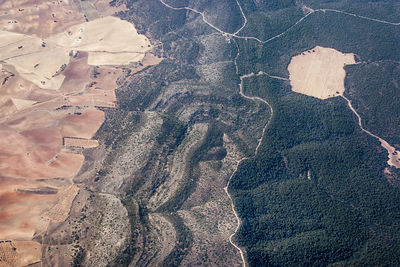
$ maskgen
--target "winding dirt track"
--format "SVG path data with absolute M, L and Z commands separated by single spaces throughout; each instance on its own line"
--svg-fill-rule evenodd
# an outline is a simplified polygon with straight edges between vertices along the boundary
M 232 179 L 236 173 L 241 163 L 245 160 L 249 159 L 248 157 L 244 157 L 238 161 L 236 167 L 234 171 L 229 178 L 226 186 L 224 189 L 231 203 L 232 210 L 237 221 L 237 226 L 234 232 L 229 236 L 229 241 L 239 252 L 241 256 L 243 267 L 246 267 L 246 262 L 244 252 L 240 247 L 233 242 L 233 238 L 239 230 L 241 225 L 241 221 L 235 207 L 234 202 L 230 193 L 229 192 L 229 187 Z M 257 74 L 251 73 L 240 77 L 239 92 L 241 96 L 247 99 L 254 101 L 258 101 L 262 102 L 268 106 L 271 112 L 270 117 L 263 129 L 261 137 L 259 138 L 257 146 L 255 150 L 255 157 L 258 153 L 259 147 L 261 146 L 264 135 L 267 128 L 268 127 L 273 116 L 273 109 L 271 105 L 267 101 L 263 99 L 258 97 L 244 95 L 243 88 L 244 79 L 256 76 L 264 75 L 268 75 L 270 77 L 277 77 L 271 75 L 261 72 Z M 237 68 L 236 60 L 240 54 L 240 52 L 238 49 L 238 55 L 235 60 L 235 64 Z M 285 78 L 278 77 L 276 78 L 286 80 Z
M 347 102 L 348 106 L 353 113 L 355 114 L 358 119 L 358 124 L 361 130 L 371 136 L 379 140 L 381 144 L 381 146 L 387 150 L 388 154 L 388 158 L 389 158 L 387 162 L 388 164 L 389 165 L 396 168 L 400 168 L 400 152 L 395 150 L 395 148 L 388 143 L 388 142 L 364 128 L 362 124 L 362 120 L 360 116 L 357 112 L 352 105 L 350 100 L 346 97 L 343 95 L 340 96 Z
M 264 127 L 261 136 L 258 141 L 255 151 L 254 156 L 257 155 L 266 131 L 274 115 L 274 111 L 271 105 L 265 100 L 259 97 L 253 96 L 249 96 L 245 95 L 244 91 L 244 79 L 254 77 L 265 75 L 271 78 L 286 81 L 289 79 L 278 76 L 271 75 L 262 71 L 256 74 L 252 73 L 240 76 L 239 93 L 242 97 L 252 101 L 259 101 L 265 104 L 269 107 L 271 113 L 268 121 Z M 245 160 L 250 159 L 249 157 L 244 157 L 238 161 L 235 169 L 228 180 L 226 187 L 224 189 L 227 195 L 231 202 L 232 210 L 236 218 L 237 222 L 237 226 L 234 233 L 231 234 L 229 238 L 229 242 L 237 249 L 239 250 L 242 259 L 243 267 L 247 266 L 243 250 L 237 245 L 233 242 L 233 238 L 240 228 L 241 224 L 241 221 L 235 207 L 234 202 L 229 192 L 229 186 L 233 177 L 236 173 L 241 163 Z M 234 61 L 237 70 L 238 68 L 237 63 L 237 59 L 240 55 L 240 50 L 238 49 L 237 55 Z

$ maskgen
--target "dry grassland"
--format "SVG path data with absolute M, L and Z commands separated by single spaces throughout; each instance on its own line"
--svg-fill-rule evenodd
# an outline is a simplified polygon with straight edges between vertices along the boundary
M 344 54 L 334 49 L 317 46 L 316 47 L 292 58 L 288 68 L 290 75 L 290 81 L 293 91 L 299 93 L 318 98 L 325 99 L 342 95 L 345 90 L 344 81 L 346 73 L 345 74 L 344 66 L 350 64 L 355 64 L 354 54 Z
M 84 16 L 81 12 L 77 12 L 77 7 L 74 1 L 69 0 L 65 1 L 56 0 L 50 1 L 24 0 L 13 0 L 11 1 L 4 1 L 0 2 L 0 29 L 2 30 L 16 32 L 36 36 L 40 38 L 46 38 L 52 34 L 61 32 L 65 30 L 69 27 L 76 24 L 85 22 Z
M 56 90 L 60 89 L 65 77 L 62 73 L 65 68 L 69 64 L 71 51 L 84 51 L 89 53 L 88 62 L 89 65 L 125 65 L 142 60 L 145 54 L 151 47 L 149 40 L 143 35 L 139 35 L 133 25 L 126 21 L 121 20 L 115 17 L 108 16 L 73 26 L 63 32 L 44 39 L 23 34 L 6 31 L 0 31 L 0 45 L 2 48 L 0 52 L 0 61 L 7 65 L 14 67 L 18 74 L 23 78 L 31 82 L 40 88 Z

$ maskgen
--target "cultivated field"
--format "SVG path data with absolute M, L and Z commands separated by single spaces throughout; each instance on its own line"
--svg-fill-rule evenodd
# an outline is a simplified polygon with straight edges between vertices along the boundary
M 17 0 L 0 2 L 0 44 L 2 48 L 0 52 L 0 240 L 3 240 L 0 249 L 0 266 L 24 266 L 41 261 L 41 245 L 31 239 L 38 238 L 46 232 L 50 224 L 63 222 L 69 216 L 70 208 L 80 188 L 71 182 L 83 165 L 85 158 L 82 153 L 82 149 L 98 147 L 98 140 L 91 140 L 104 121 L 105 115 L 98 107 L 115 108 L 117 79 L 125 73 L 121 67 L 134 68 L 142 61 L 152 61 L 150 51 L 153 47 L 146 36 L 138 34 L 133 24 L 112 16 L 117 11 L 126 10 L 124 5 L 110 8 L 107 0 L 94 0 L 81 4 L 75 1 L 47 1 Z
M 344 66 L 350 64 L 355 64 L 354 54 L 344 54 L 334 49 L 317 46 L 312 49 L 304 52 L 292 58 L 288 68 L 290 75 L 290 82 L 292 86 L 292 91 L 322 99 L 325 99 L 342 95 L 345 90 L 344 81 L 346 73 L 345 74 Z

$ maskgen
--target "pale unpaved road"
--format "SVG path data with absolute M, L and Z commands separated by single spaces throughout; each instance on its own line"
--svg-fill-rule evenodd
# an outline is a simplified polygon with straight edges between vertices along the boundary
M 241 224 L 241 221 L 235 207 L 234 202 L 229 191 L 229 187 L 232 179 L 236 173 L 241 163 L 245 160 L 249 159 L 248 157 L 244 157 L 238 161 L 236 167 L 234 171 L 229 178 L 226 186 L 224 189 L 231 203 L 232 210 L 237 221 L 237 225 L 235 231 L 231 234 L 229 238 L 229 242 L 239 251 L 241 256 L 243 267 L 247 266 L 244 253 L 242 249 L 237 245 L 233 242 L 233 238 L 240 228 Z M 241 96 L 247 99 L 254 101 L 258 101 L 262 102 L 268 106 L 271 112 L 270 117 L 263 129 L 261 137 L 259 138 L 257 146 L 255 150 L 255 156 L 256 156 L 261 145 L 264 137 L 265 132 L 273 116 L 273 109 L 271 105 L 265 100 L 261 98 L 253 96 L 249 96 L 245 95 L 243 91 L 243 87 L 244 79 L 261 75 L 267 75 L 271 77 L 275 77 L 261 72 L 257 74 L 251 73 L 240 77 L 239 92 Z M 277 79 L 286 79 L 280 77 Z M 238 56 L 240 53 L 238 49 Z M 236 59 L 235 62 L 236 65 Z
M 220 33 L 225 36 L 248 40 L 253 40 L 258 42 L 261 44 L 265 44 L 270 42 L 284 35 L 308 17 L 313 14 L 319 12 L 324 12 L 322 13 L 331 12 L 338 13 L 354 17 L 361 19 L 394 26 L 400 26 L 400 22 L 397 23 L 373 18 L 352 13 L 333 9 L 313 9 L 303 5 L 303 9 L 309 11 L 307 14 L 302 17 L 295 23 L 284 31 L 276 35 L 265 40 L 262 40 L 256 37 L 252 36 L 238 36 L 239 32 L 243 30 L 247 24 L 247 18 L 242 9 L 240 3 L 236 0 L 236 2 L 241 12 L 244 21 L 242 26 L 238 30 L 233 33 L 228 33 L 217 27 L 211 23 L 207 20 L 204 13 L 189 7 L 181 7 L 177 8 L 170 5 L 165 2 L 165 0 L 159 0 L 163 5 L 171 9 L 176 10 L 188 10 L 193 12 L 202 16 L 203 21 L 212 28 Z
M 348 106 L 353 113 L 355 114 L 358 119 L 358 124 L 361 130 L 371 136 L 379 140 L 381 144 L 381 146 L 387 150 L 388 154 L 388 158 L 389 158 L 387 162 L 388 164 L 389 165 L 396 168 L 400 168 L 400 152 L 395 150 L 395 148 L 388 143 L 388 142 L 364 128 L 362 124 L 362 120 L 360 116 L 357 112 L 352 105 L 350 100 L 346 97 L 343 95 L 340 96 L 347 102 Z

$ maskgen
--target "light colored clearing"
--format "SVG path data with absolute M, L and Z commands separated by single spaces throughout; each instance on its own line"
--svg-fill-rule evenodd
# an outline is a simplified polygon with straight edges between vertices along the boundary
M 18 110 L 22 110 L 30 107 L 37 103 L 37 101 L 27 100 L 22 99 L 12 98 L 12 100 L 14 104 L 17 109 Z
M 58 90 L 61 86 L 65 78 L 62 72 L 70 62 L 70 51 L 85 51 L 89 53 L 88 63 L 91 65 L 125 65 L 142 60 L 145 54 L 151 47 L 149 40 L 143 35 L 138 34 L 133 24 L 114 17 L 105 17 L 73 26 L 62 33 L 53 36 L 47 39 L 43 39 L 23 34 L 4 31 L 0 31 L 0 45 L 2 48 L 0 52 L 0 60 L 9 65 L 13 66 L 18 73 L 25 79 L 33 83 L 40 88 L 47 89 Z
M 343 94 L 345 90 L 344 81 L 346 73 L 345 74 L 344 66 L 350 64 L 355 64 L 354 54 L 345 54 L 331 48 L 316 46 L 316 47 L 292 58 L 288 68 L 290 75 L 290 81 L 293 91 L 299 93 L 315 97 L 321 99 L 325 99 L 338 96 Z
M 58 45 L 77 50 L 91 52 L 102 52 L 119 53 L 123 52 L 142 53 L 146 52 L 149 48 L 150 43 L 147 38 L 143 35 L 138 34 L 133 24 L 119 19 L 119 18 L 109 16 L 78 25 L 72 27 L 63 33 L 56 35 L 48 39 Z
M 59 89 L 65 77 L 59 73 L 62 69 L 62 67 L 67 65 L 69 61 L 69 50 L 65 48 L 56 46 L 55 44 L 47 43 L 41 39 L 36 37 L 32 37 L 24 34 L 15 33 L 4 31 L 0 31 L 0 45 L 2 48 L 0 51 L 0 60 L 9 65 L 13 66 L 18 73 L 24 78 L 39 87 L 45 89 Z
M 42 253 L 41 252 L 41 244 L 37 242 L 31 241 L 0 241 L 0 266 L 26 266 L 35 263 L 40 262 Z
M 350 64 L 355 64 L 354 54 L 344 54 L 334 49 L 317 46 L 316 47 L 292 58 L 288 68 L 290 75 L 290 81 L 293 91 L 310 96 L 316 97 L 322 99 L 326 99 L 331 97 L 342 96 L 347 102 L 349 107 L 357 117 L 359 126 L 364 132 L 380 141 L 382 147 L 386 149 L 388 153 L 388 165 L 396 168 L 400 168 L 400 152 L 383 139 L 367 130 L 363 127 L 361 118 L 357 112 L 353 107 L 350 100 L 346 98 L 343 94 L 345 90 L 344 81 L 346 74 L 343 66 Z
M 99 144 L 97 140 L 82 139 L 74 138 L 70 138 L 66 137 L 65 139 L 64 137 L 64 145 L 67 147 L 75 147 L 90 148 L 94 148 L 98 146 Z
M 0 1 L 0 29 L 15 32 L 38 36 L 41 38 L 45 38 L 52 34 L 61 32 L 72 25 L 85 22 L 85 18 L 77 9 L 76 1 L 59 1 L 61 0 L 53 1 L 21 0 L 14 0 L 10 1 Z

